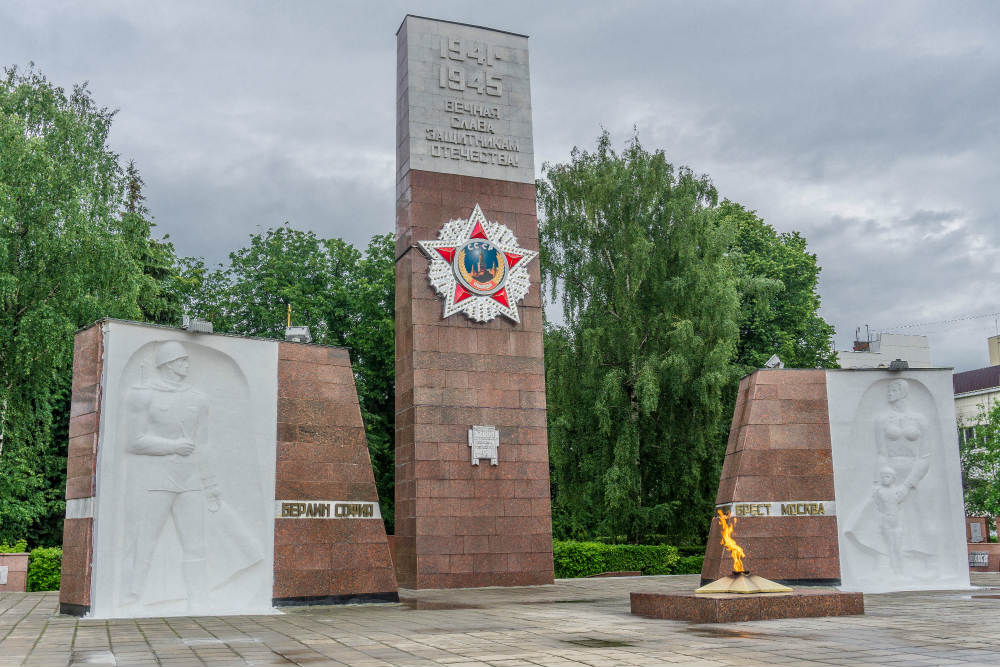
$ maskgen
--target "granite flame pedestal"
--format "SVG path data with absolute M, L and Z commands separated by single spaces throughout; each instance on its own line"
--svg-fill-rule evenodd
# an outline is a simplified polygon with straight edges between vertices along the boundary
M 631 614 L 653 618 L 689 621 L 699 623 L 726 623 L 791 618 L 837 616 L 864 614 L 863 594 L 823 590 L 801 590 L 788 593 L 720 594 L 670 593 L 665 594 L 632 592 L 630 596 Z

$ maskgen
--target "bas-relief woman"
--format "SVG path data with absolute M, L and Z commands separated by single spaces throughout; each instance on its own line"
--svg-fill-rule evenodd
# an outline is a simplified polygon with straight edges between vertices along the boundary
M 888 409 L 875 419 L 875 440 L 877 453 L 876 478 L 872 494 L 852 523 L 846 534 L 861 550 L 886 558 L 893 574 L 904 574 L 904 562 L 908 558 L 925 570 L 932 565 L 934 553 L 934 538 L 926 534 L 924 506 L 927 500 L 921 492 L 921 484 L 929 470 L 931 453 L 930 430 L 926 417 L 908 408 L 909 385 L 905 379 L 897 379 L 887 384 Z

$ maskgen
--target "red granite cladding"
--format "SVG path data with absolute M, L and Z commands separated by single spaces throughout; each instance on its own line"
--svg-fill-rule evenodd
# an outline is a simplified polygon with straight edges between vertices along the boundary
M 95 481 L 101 393 L 100 384 L 103 360 L 103 337 L 100 321 L 75 334 L 68 450 L 66 500 L 95 496 Z
M 692 621 L 698 623 L 725 623 L 790 618 L 839 616 L 864 614 L 863 593 L 848 593 L 831 590 L 811 590 L 788 593 L 756 594 L 723 594 L 699 595 L 692 592 L 659 594 L 655 593 L 630 593 L 631 613 L 641 616 L 660 619 Z
M 968 548 L 971 572 L 1000 572 L 1000 544 L 994 543 L 968 543 Z M 975 552 L 987 554 L 987 565 L 974 567 L 971 565 L 972 555 Z
M 62 549 L 62 564 L 59 599 L 61 607 L 75 607 L 85 611 L 90 606 L 91 577 L 93 548 L 93 518 L 88 518 L 64 519 L 64 535 Z
M 346 500 L 378 503 L 378 498 L 349 356 L 345 349 L 293 343 L 279 343 L 277 452 L 275 498 L 279 500 Z M 397 586 L 383 521 L 376 519 L 275 519 L 274 585 L 273 594 L 276 602 L 314 598 L 344 598 L 395 593 Z
M 972 524 L 979 524 L 979 535 L 982 539 L 982 542 L 986 542 L 989 534 L 990 517 L 966 516 L 966 535 L 968 543 L 973 543 L 972 537 Z
M 519 305 L 520 324 L 499 317 L 484 325 L 459 314 L 442 320 L 443 303 L 427 282 L 428 261 L 416 246 L 417 241 L 434 239 L 442 225 L 451 219 L 468 218 L 477 202 L 488 220 L 509 226 L 523 248 L 539 249 L 534 185 L 410 170 L 399 181 L 397 212 L 396 327 L 396 565 L 401 587 L 432 588 L 543 584 L 553 582 L 542 328 L 538 259 L 528 265 L 532 289 Z M 500 432 L 499 465 L 471 465 L 467 433 L 472 425 L 494 425 Z
M 0 592 L 22 592 L 26 591 L 26 582 L 29 557 L 29 553 L 4 553 L 0 555 L 0 567 L 8 567 L 6 583 L 0 583 Z
M 757 370 L 741 380 L 716 502 L 722 504 L 734 502 L 834 501 L 833 468 L 824 370 Z M 750 516 L 737 519 L 733 537 L 746 553 L 745 568 L 765 578 L 787 581 L 839 581 L 840 573 L 836 516 Z M 713 580 L 732 573 L 732 562 L 727 550 L 721 546 L 718 519 L 713 517 L 702 575 L 702 580 Z
M 94 497 L 101 396 L 101 378 L 103 367 L 103 343 L 102 320 L 75 334 L 67 465 L 66 500 Z M 60 604 L 83 609 L 89 607 L 90 598 L 93 518 L 65 519 L 64 526 Z

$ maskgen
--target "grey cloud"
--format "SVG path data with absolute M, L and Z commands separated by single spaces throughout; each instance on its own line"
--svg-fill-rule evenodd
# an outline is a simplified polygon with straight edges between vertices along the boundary
M 838 328 L 838 347 L 847 347 L 857 325 L 890 326 L 1000 310 L 992 290 L 997 278 L 1000 120 L 996 113 L 1000 92 L 1000 15 L 991 2 L 694 3 L 690 2 L 402 2 L 356 3 L 303 2 L 37 3 L 22 0 L 0 6 L 0 64 L 35 62 L 62 86 L 88 79 L 98 102 L 121 109 L 111 139 L 116 150 L 136 160 L 147 181 L 149 204 L 162 232 L 170 233 L 180 252 L 219 261 L 254 232 L 284 222 L 358 243 L 393 228 L 395 32 L 406 11 L 530 34 L 536 163 L 566 161 L 572 146 L 590 147 L 603 126 L 620 146 L 636 127 L 645 146 L 665 149 L 671 160 L 710 175 L 723 195 L 751 207 L 780 231 L 802 230 L 822 265 L 823 314 Z M 968 369 L 985 363 L 985 339 L 997 326 L 988 318 L 905 329 L 931 335 L 935 362 Z

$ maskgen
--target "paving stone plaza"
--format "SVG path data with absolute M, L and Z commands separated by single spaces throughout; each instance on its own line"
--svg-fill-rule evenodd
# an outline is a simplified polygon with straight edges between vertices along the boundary
M 1000 661 L 1000 574 L 972 574 L 976 590 L 865 595 L 865 616 L 801 619 L 711 625 L 640 618 L 629 614 L 629 591 L 687 591 L 697 586 L 697 575 L 631 578 L 559 580 L 553 585 L 539 587 L 401 591 L 405 603 L 286 608 L 281 615 L 114 620 L 88 620 L 57 614 L 57 593 L 0 593 L 0 667 L 80 665 L 101 666 L 345 665 L 369 667 L 396 665 L 502 666 L 537 665 L 602 667 L 616 665 L 891 665 L 897 667 L 944 665 L 997 665 Z

